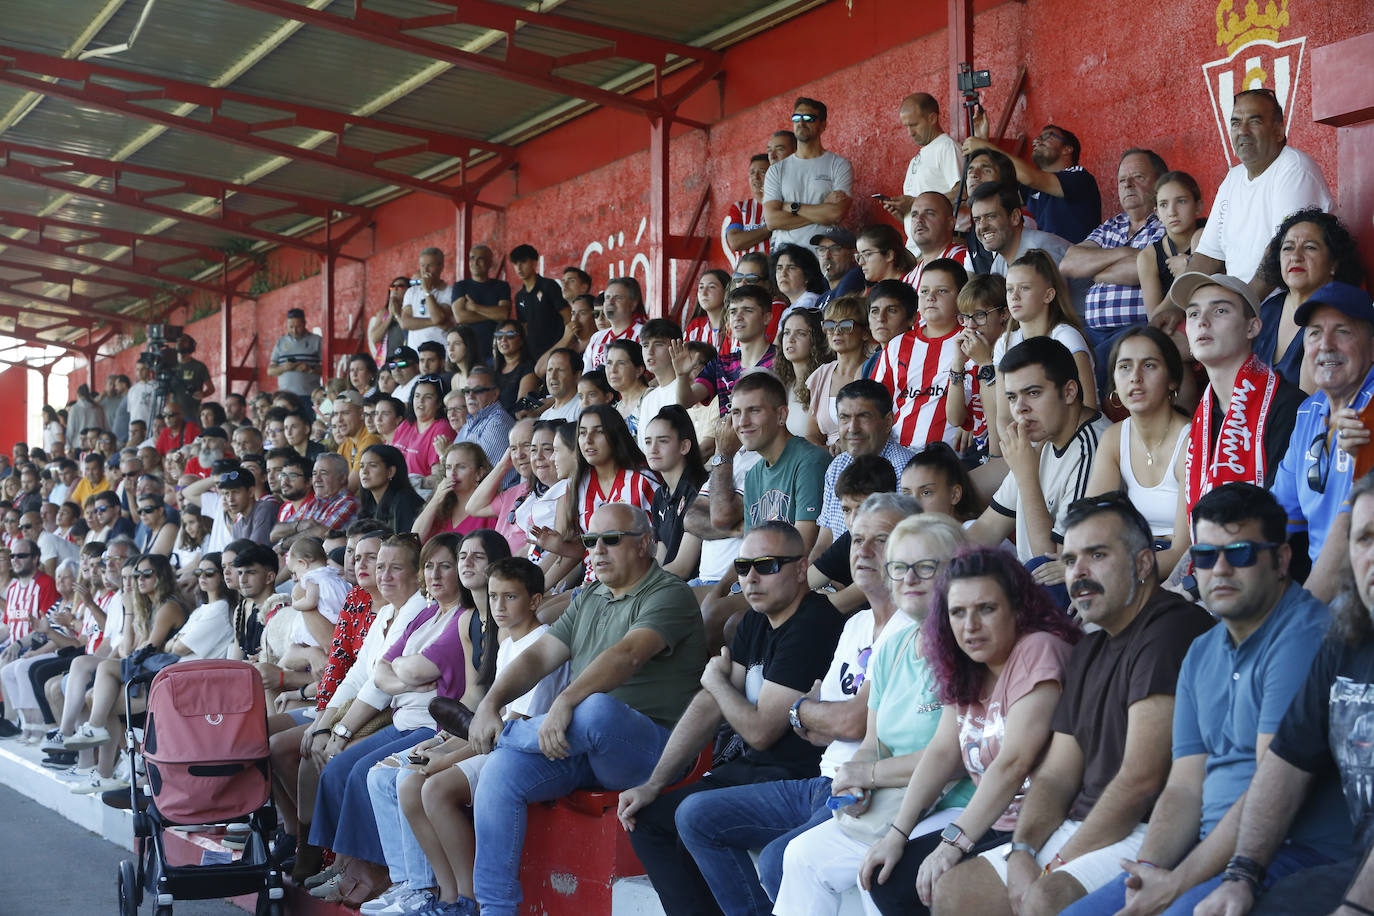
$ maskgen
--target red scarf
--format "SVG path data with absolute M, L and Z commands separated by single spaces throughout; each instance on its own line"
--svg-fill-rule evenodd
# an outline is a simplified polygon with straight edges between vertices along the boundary
M 1214 487 L 1228 482 L 1242 481 L 1264 486 L 1265 472 L 1264 431 L 1279 379 L 1278 374 L 1252 354 L 1236 374 L 1229 403 L 1218 434 L 1214 454 L 1212 450 L 1213 392 L 1209 384 L 1192 420 L 1186 466 L 1187 505 L 1190 514 L 1197 501 Z

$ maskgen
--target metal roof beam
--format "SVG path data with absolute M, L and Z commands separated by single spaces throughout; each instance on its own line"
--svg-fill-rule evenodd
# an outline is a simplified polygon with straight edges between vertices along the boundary
M 99 285 L 117 286 L 126 292 L 90 299 L 94 302 L 104 301 L 121 295 L 154 299 L 178 296 L 174 290 L 159 288 L 136 282 L 120 279 L 106 279 L 98 275 L 84 274 L 43 266 L 0 260 L 0 269 L 22 270 L 38 274 L 37 278 L 13 280 L 9 282 L 22 284 L 39 280 L 61 284 L 68 284 L 78 280 Z M 35 243 L 5 238 L 4 244 L 18 248 L 25 248 L 46 254 L 82 261 L 82 257 L 68 255 L 58 251 L 45 251 Z M 113 267 L 114 265 L 88 257 L 85 262 L 93 262 L 98 266 Z M 220 295 L 224 291 L 217 286 L 214 291 Z
M 208 245 L 182 241 L 171 237 L 150 235 L 93 224 L 85 224 L 0 209 L 0 227 L 8 226 L 36 233 L 40 240 L 53 241 L 68 250 L 94 244 L 103 244 L 126 248 L 129 252 L 128 264 L 138 270 L 155 274 L 169 266 L 197 259 L 217 263 L 227 256 L 225 252 Z M 170 248 L 179 248 L 191 252 L 177 257 L 160 260 L 141 258 L 137 252 L 140 245 L 157 245 Z M 85 236 L 69 241 L 46 238 L 52 230 L 64 230 Z M 113 266 L 122 262 L 108 261 Z
M 356 173 L 372 179 L 455 200 L 467 196 L 468 189 L 414 177 L 403 172 L 378 167 L 372 163 L 393 157 L 391 153 L 376 154 L 347 146 L 343 135 L 352 126 L 418 139 L 428 152 L 465 159 L 477 151 L 501 154 L 510 148 L 479 140 L 217 88 L 81 62 L 0 46 L 0 83 L 137 118 L 178 130 L 252 148 L 272 155 Z M 259 124 L 230 118 L 219 113 L 220 107 L 229 102 L 290 113 L 290 126 L 331 133 L 336 137 L 336 152 L 332 154 L 262 137 L 258 132 L 288 126 L 279 119 Z M 207 108 L 212 117 L 207 121 L 138 104 L 142 100 L 168 100 Z M 112 80 L 154 87 L 151 91 L 119 90 L 98 80 Z M 55 84 L 20 74 L 17 70 L 59 78 Z M 416 147 L 408 145 L 401 153 L 413 153 Z
M 518 82 L 546 91 L 583 99 L 612 109 L 653 116 L 663 111 L 662 99 L 642 99 L 553 75 L 558 60 L 516 47 L 512 38 L 517 23 L 528 22 L 582 35 L 617 41 L 625 57 L 676 54 L 698 60 L 702 67 L 713 74 L 721 69 L 724 57 L 719 52 L 661 41 L 646 36 L 481 0 L 450 0 L 449 4 L 459 7 L 452 17 L 429 17 L 411 21 L 363 9 L 361 0 L 354 0 L 354 18 L 310 9 L 285 0 L 227 0 L 233 4 L 301 22 L 344 35 L 451 64 L 464 69 Z M 440 18 L 456 23 L 480 25 L 490 21 L 507 34 L 507 58 L 503 60 L 467 51 L 416 36 L 404 29 L 435 25 Z M 665 65 L 660 58 L 653 65 L 657 69 Z
M 0 270 L 23 271 L 37 276 L 8 281 L 13 284 L 24 284 L 42 282 L 68 288 L 69 301 L 96 304 L 120 297 L 136 298 L 142 295 L 137 289 L 137 284 L 131 284 L 127 281 L 103 277 L 93 274 L 73 272 L 46 266 L 7 260 L 0 258 Z M 120 288 L 121 292 L 92 296 L 81 295 L 74 292 L 76 280 L 93 285 Z
M 197 280 L 152 272 L 142 268 L 81 254 L 67 250 L 63 243 L 48 239 L 31 240 L 0 237 L 0 244 L 40 254 L 52 256 L 167 284 L 171 287 L 182 287 L 200 290 L 215 295 L 223 295 L 225 291 L 222 286 Z M 143 285 L 139 289 L 150 298 L 167 295 L 176 295 L 175 289 L 164 289 Z M 235 296 L 252 299 L 257 298 L 236 290 Z
M 33 317 L 58 319 L 57 323 L 39 328 L 27 327 L 36 333 L 66 327 L 73 327 L 87 329 L 94 327 L 97 319 L 67 314 L 58 314 L 29 307 L 0 304 L 0 317 L 11 317 L 17 322 L 22 317 Z

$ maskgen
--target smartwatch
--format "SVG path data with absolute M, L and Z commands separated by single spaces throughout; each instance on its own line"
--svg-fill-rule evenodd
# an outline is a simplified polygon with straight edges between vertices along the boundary
M 1009 861 L 1012 855 L 1018 852 L 1026 852 L 1034 861 L 1038 854 L 1038 850 L 1026 842 L 1011 842 L 1003 856 L 1003 861 Z
M 803 695 L 795 702 L 789 710 L 788 716 L 789 723 L 793 729 L 800 731 L 807 730 L 800 720 L 799 711 L 801 704 L 809 698 Z
M 334 725 L 331 731 L 333 734 L 346 740 L 351 740 L 354 733 L 341 722 Z
M 790 204 L 790 212 L 794 215 L 798 215 L 801 204 L 795 201 Z
M 969 853 L 973 847 L 973 842 L 956 823 L 949 823 L 940 834 L 941 841 L 955 847 L 965 854 Z

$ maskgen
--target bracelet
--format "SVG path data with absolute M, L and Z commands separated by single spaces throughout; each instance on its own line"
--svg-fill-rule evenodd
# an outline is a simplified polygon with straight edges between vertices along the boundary
M 1154 869 L 1158 870 L 1162 867 L 1148 860 L 1138 859 L 1135 860 L 1136 864 L 1145 866 Z
M 889 824 L 889 828 L 893 830 L 897 830 L 904 839 L 908 836 L 910 831 L 904 830 L 900 828 L 894 822 Z
M 312 737 L 331 733 L 331 729 L 327 728 L 319 728 L 312 731 Z
M 966 371 L 960 370 L 950 369 L 948 373 L 949 378 L 953 381 L 963 381 L 966 375 Z
M 871 766 L 870 778 L 871 788 L 877 789 L 876 778 L 876 759 Z
M 1365 906 L 1354 902 L 1347 898 L 1342 900 L 1341 906 L 1346 907 L 1364 916 L 1374 916 L 1374 909 Z
M 1241 855 L 1235 855 L 1229 860 L 1222 875 L 1222 881 L 1240 881 L 1249 885 L 1253 894 L 1257 897 L 1262 893 L 1267 868 L 1255 860 Z
M 284 670 L 279 670 L 279 691 L 284 689 Z
M 306 694 L 306 690 L 308 685 L 302 685 L 299 691 L 300 698 L 303 700 L 308 700 L 309 698 Z

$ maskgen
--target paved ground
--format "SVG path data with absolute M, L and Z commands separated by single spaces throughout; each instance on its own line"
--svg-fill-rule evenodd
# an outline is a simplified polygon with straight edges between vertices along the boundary
M 132 854 L 75 825 L 5 786 L 0 784 L 0 849 L 4 850 L 0 863 L 0 885 L 3 889 L 0 911 L 5 916 L 101 916 L 118 913 L 116 883 L 118 863 Z M 245 916 L 245 911 L 219 900 L 177 903 L 174 916 Z M 146 900 L 141 912 L 151 914 L 152 907 Z

